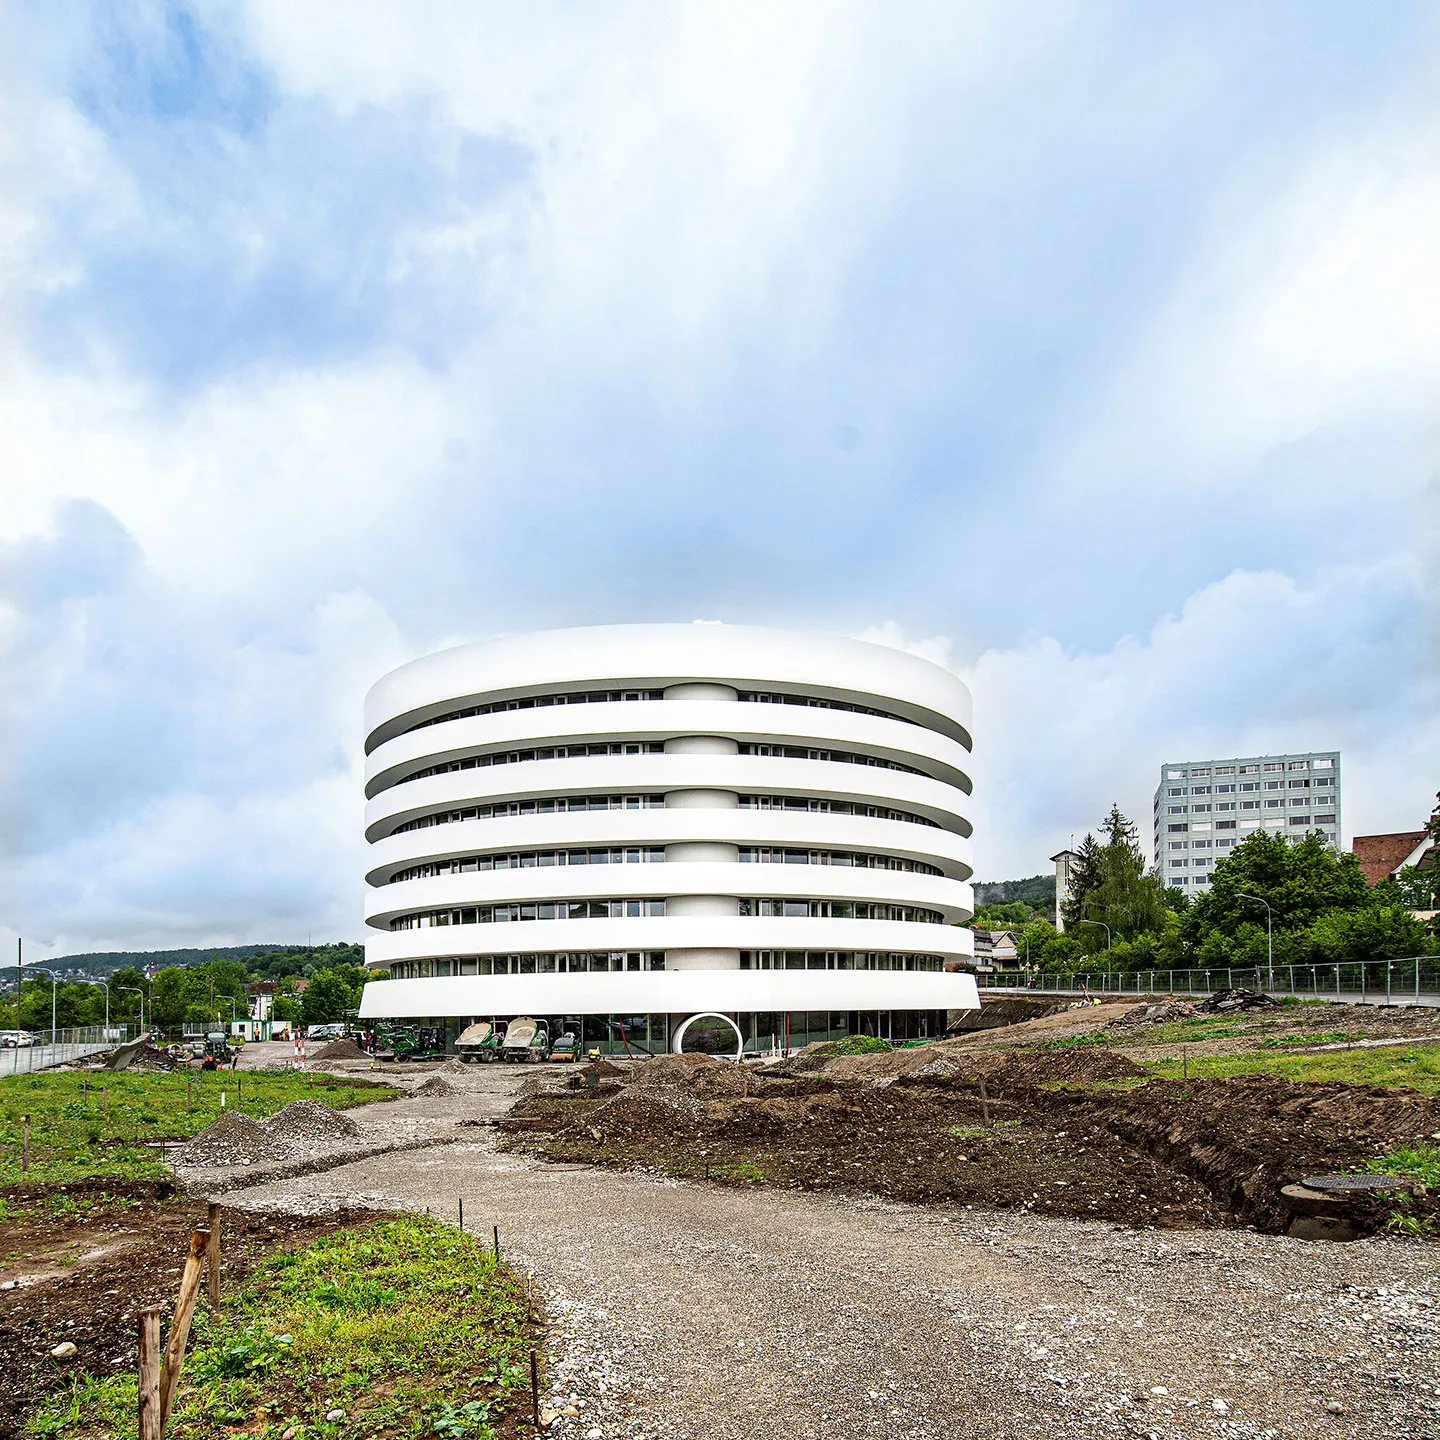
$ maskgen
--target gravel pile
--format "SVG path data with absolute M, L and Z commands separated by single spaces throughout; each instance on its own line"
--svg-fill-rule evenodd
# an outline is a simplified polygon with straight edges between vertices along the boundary
M 272 1139 L 292 1148 L 292 1152 L 314 1143 L 330 1143 L 352 1139 L 360 1134 L 360 1127 L 349 1117 L 317 1102 L 304 1100 L 294 1102 L 277 1113 L 265 1125 L 265 1133 Z
M 271 1137 L 265 1125 L 246 1115 L 231 1112 L 223 1115 L 209 1127 L 192 1138 L 174 1153 L 174 1162 L 181 1167 L 247 1165 L 288 1158 L 290 1151 L 284 1143 Z
M 411 1093 L 416 1096 L 433 1097 L 444 1097 L 453 1096 L 459 1093 L 456 1087 L 441 1074 L 437 1073 L 432 1075 L 415 1088 Z
M 365 1059 L 369 1058 L 366 1052 L 353 1040 L 347 1038 L 333 1041 L 317 1051 L 311 1058 L 315 1060 L 334 1060 Z

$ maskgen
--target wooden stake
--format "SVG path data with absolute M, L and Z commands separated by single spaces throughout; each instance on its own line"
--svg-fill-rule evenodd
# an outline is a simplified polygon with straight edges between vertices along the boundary
M 494 1259 L 495 1263 L 499 1264 L 500 1254 L 500 1245 L 498 1233 L 498 1224 L 493 1227 Z
M 979 1094 L 982 1110 L 983 1123 L 988 1127 L 991 1122 L 985 1079 L 981 1076 L 979 1082 Z
M 160 1338 L 161 1316 L 158 1308 L 150 1308 L 141 1312 L 139 1319 L 138 1398 L 138 1422 L 139 1440 L 161 1440 L 160 1379 L 161 1361 Z
M 27 1113 L 21 1116 L 23 1130 L 22 1151 L 22 1172 L 28 1170 L 30 1145 L 30 1117 Z
M 170 1335 L 165 1351 L 160 1380 L 160 1424 L 162 1433 L 169 1419 L 174 1392 L 182 1369 L 186 1345 L 203 1272 L 210 1238 L 207 1227 L 199 1226 L 193 1232 L 184 1266 Z
M 1188 1047 L 1182 1043 L 1182 1078 L 1188 1082 Z
M 459 1197 L 458 1202 L 459 1228 L 462 1233 L 464 1230 L 464 1212 L 463 1197 Z
M 108 1085 L 102 1087 L 102 1118 L 108 1118 Z
M 212 1202 L 208 1208 L 209 1243 L 207 1249 L 207 1276 L 208 1296 L 212 1311 L 218 1307 L 220 1299 L 221 1218 L 221 1204 Z
M 538 1431 L 541 1427 L 539 1400 L 538 1367 L 537 1354 L 533 1349 L 530 1353 L 530 1366 L 533 1418 L 534 1424 Z

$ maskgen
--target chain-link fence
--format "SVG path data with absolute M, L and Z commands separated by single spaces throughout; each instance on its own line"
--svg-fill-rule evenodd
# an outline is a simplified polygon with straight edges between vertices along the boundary
M 1440 955 L 1351 963 L 1204 968 L 1123 972 L 1100 970 L 1054 973 L 1030 971 L 997 972 L 977 977 L 982 990 L 1130 994 L 1209 994 L 1221 989 L 1248 988 L 1274 995 L 1358 1003 L 1426 1004 L 1440 1006 Z
M 29 1073 L 105 1051 L 140 1035 L 139 1026 L 123 1024 L 41 1031 L 28 1034 L 17 1032 L 0 1032 L 0 1076 Z M 18 1035 L 20 1043 L 12 1043 Z

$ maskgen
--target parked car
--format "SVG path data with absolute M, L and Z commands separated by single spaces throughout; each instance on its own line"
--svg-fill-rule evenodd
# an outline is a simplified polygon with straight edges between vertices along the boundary
M 33 1046 L 36 1042 L 34 1036 L 21 1030 L 6 1030 L 0 1032 L 0 1048 L 27 1048 Z
M 306 1034 L 307 1040 L 344 1038 L 347 1032 L 347 1026 L 341 1022 L 314 1024 L 307 1027 Z

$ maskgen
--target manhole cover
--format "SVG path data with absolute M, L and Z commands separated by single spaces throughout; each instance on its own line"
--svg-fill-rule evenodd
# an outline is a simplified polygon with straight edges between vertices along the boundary
M 1381 1191 L 1407 1187 L 1408 1182 L 1402 1177 L 1376 1174 L 1333 1174 L 1305 1178 L 1301 1183 L 1309 1189 L 1320 1191 L 1338 1190 L 1345 1191 Z

